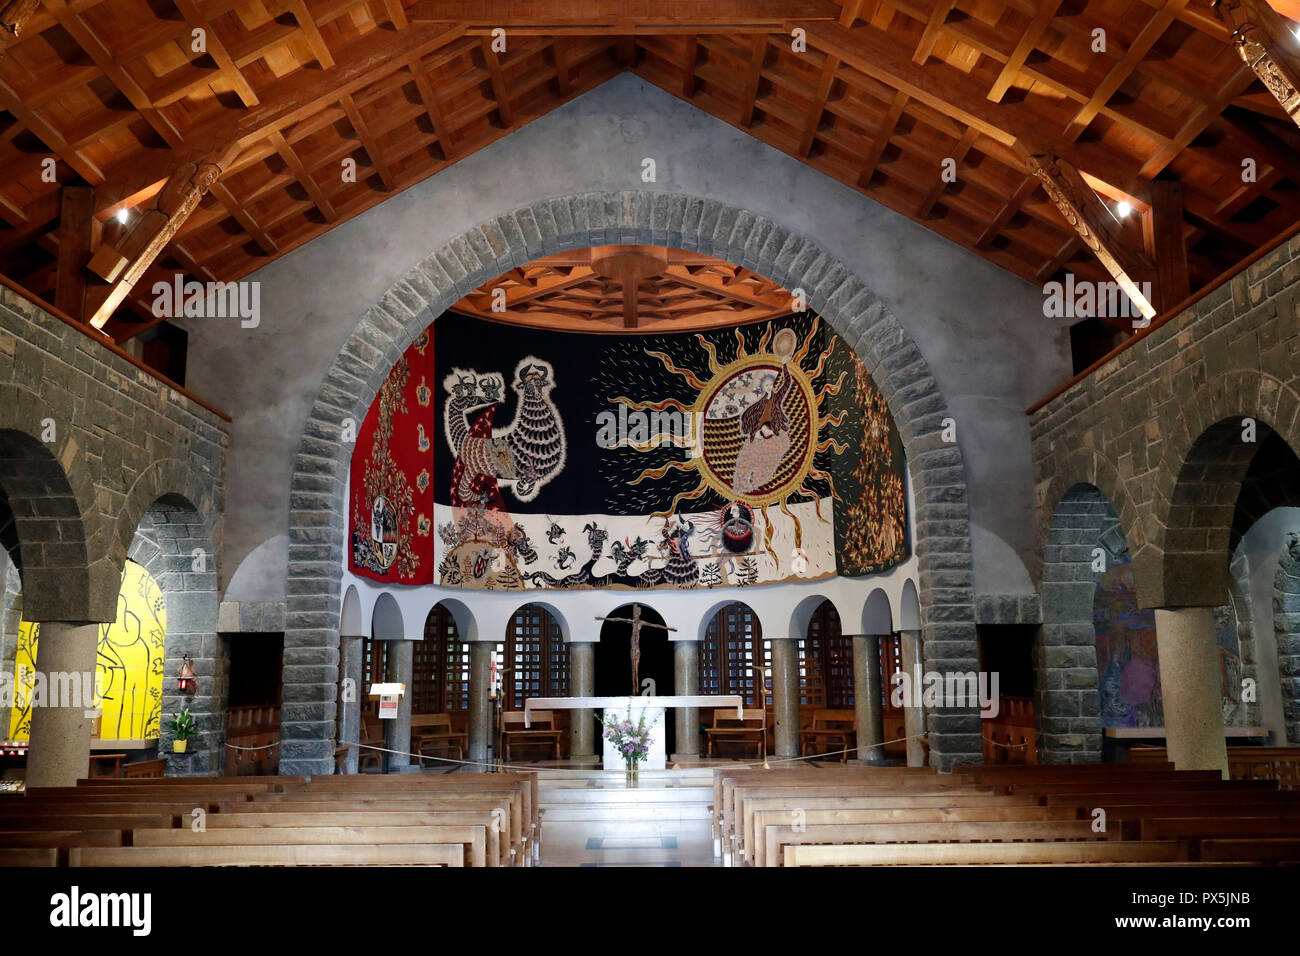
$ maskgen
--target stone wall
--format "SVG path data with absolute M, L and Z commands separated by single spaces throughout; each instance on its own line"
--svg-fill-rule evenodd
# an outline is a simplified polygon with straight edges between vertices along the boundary
M 17 541 L 15 560 L 22 572 L 25 616 L 34 621 L 114 621 L 121 571 L 132 540 L 144 514 L 165 494 L 184 500 L 202 516 L 215 559 L 220 543 L 222 495 L 228 427 L 222 418 L 6 287 L 0 287 L 0 483 L 15 518 Z
M 130 548 L 129 557 L 146 568 L 164 592 L 167 613 L 161 730 L 159 755 L 167 758 L 169 775 L 219 775 L 224 769 L 229 656 L 225 641 L 217 632 L 217 577 L 205 524 L 197 512 L 185 505 L 161 503 L 145 514 Z M 190 740 L 185 754 L 172 754 L 171 717 L 182 709 L 190 710 L 200 735 Z M 198 681 L 195 695 L 179 693 L 178 676 L 184 656 L 189 656 Z
M 1090 483 L 1115 507 L 1132 554 L 1140 607 L 1224 605 L 1230 588 L 1229 549 L 1234 544 L 1233 521 L 1243 478 L 1258 447 L 1275 433 L 1294 450 L 1300 442 L 1300 236 L 1276 248 L 1164 324 L 1157 327 L 1031 415 L 1034 477 L 1039 518 L 1039 538 L 1045 549 L 1056 506 L 1075 484 Z M 1044 615 L 1047 620 L 1049 600 L 1044 592 Z
M 805 288 L 809 306 L 831 324 L 864 362 L 889 405 L 901 435 L 914 488 L 914 519 L 924 665 L 926 671 L 973 671 L 978 669 L 965 463 L 961 448 L 943 439 L 948 407 L 917 345 L 879 299 L 846 266 L 801 235 L 753 213 L 700 197 L 630 192 L 590 192 L 537 202 L 487 221 L 433 253 L 394 284 L 361 318 L 328 371 L 312 408 L 296 455 L 292 477 L 283 687 L 281 773 L 329 773 L 333 765 L 340 653 L 340 585 L 345 533 L 343 486 L 351 446 L 344 441 L 344 422 L 361 420 L 389 369 L 412 340 L 460 296 L 509 269 L 550 253 L 608 243 L 655 244 L 709 253 L 743 265 L 790 288 Z M 974 706 L 930 711 L 926 716 L 932 764 L 944 769 L 981 759 L 981 724 Z

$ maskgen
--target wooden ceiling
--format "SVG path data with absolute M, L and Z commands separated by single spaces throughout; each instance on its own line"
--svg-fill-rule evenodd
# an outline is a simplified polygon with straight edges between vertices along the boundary
M 455 311 L 514 324 L 590 332 L 655 332 L 703 329 L 755 321 L 790 314 L 796 307 L 790 292 L 744 268 L 708 255 L 664 248 L 613 246 L 547 256 L 489 282 L 453 305 Z M 629 262 L 642 268 L 623 268 Z
M 82 319 L 110 294 L 83 267 L 97 249 L 126 247 L 135 215 L 159 202 L 158 191 L 183 163 L 222 153 L 221 174 L 188 217 L 171 214 L 162 254 L 147 262 L 104 330 L 121 342 L 155 323 L 145 292 L 177 271 L 199 281 L 237 279 L 609 79 L 628 70 L 1034 283 L 1068 271 L 1093 280 L 1109 278 L 1093 250 L 1040 185 L 1027 151 L 1058 157 L 1106 204 L 1128 201 L 1135 213 L 1103 230 L 1153 259 L 1164 235 L 1160 276 L 1172 256 L 1187 275 L 1166 285 L 1182 294 L 1204 285 L 1300 218 L 1300 129 L 1234 50 L 1229 29 L 1204 0 L 639 0 L 534 0 L 530 4 L 423 0 L 38 0 L 0 0 L 0 17 L 19 22 L 0 65 L 0 272 Z M 492 30 L 506 28 L 506 52 L 494 52 Z M 1171 206 L 1168 190 L 1152 191 L 1156 179 L 1178 184 Z M 339 172 L 350 158 L 356 165 L 355 182 Z M 953 159 L 954 181 L 942 175 L 944 158 Z M 1244 160 L 1253 160 L 1255 176 L 1243 181 Z

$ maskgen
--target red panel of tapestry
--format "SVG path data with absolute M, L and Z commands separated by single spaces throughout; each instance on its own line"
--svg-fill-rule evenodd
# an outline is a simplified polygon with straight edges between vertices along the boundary
M 379 582 L 414 585 L 433 584 L 434 558 L 432 471 L 434 426 L 433 390 L 430 381 L 434 369 L 430 336 L 426 330 L 414 341 L 386 378 L 359 431 L 351 462 L 349 520 L 350 570 Z

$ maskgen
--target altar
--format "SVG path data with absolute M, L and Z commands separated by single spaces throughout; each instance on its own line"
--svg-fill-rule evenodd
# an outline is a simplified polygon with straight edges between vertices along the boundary
M 743 699 L 737 695 L 705 696 L 655 696 L 646 695 L 633 697 L 587 697 L 529 698 L 524 701 L 524 724 L 529 727 L 531 711 L 602 709 L 638 721 L 643 715 L 651 726 L 649 755 L 639 763 L 643 769 L 662 769 L 666 768 L 665 733 L 666 710 L 672 708 L 736 708 L 737 718 L 743 718 Z M 603 745 L 603 768 L 607 770 L 621 770 L 625 767 L 623 757 L 604 736 L 602 727 L 600 731 Z

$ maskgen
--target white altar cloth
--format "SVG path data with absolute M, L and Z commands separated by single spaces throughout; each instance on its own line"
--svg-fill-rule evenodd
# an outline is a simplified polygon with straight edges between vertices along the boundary
M 738 718 L 742 717 L 743 699 L 737 695 L 647 696 L 630 697 L 587 697 L 527 698 L 524 705 L 525 727 L 530 725 L 531 711 L 602 709 L 622 717 L 630 716 L 634 722 L 643 716 L 652 723 L 649 755 L 639 763 L 644 769 L 664 769 L 666 765 L 665 740 L 666 709 L 682 707 L 695 708 L 736 708 Z M 603 769 L 618 770 L 624 767 L 623 757 L 604 736 L 602 727 L 603 757 Z

